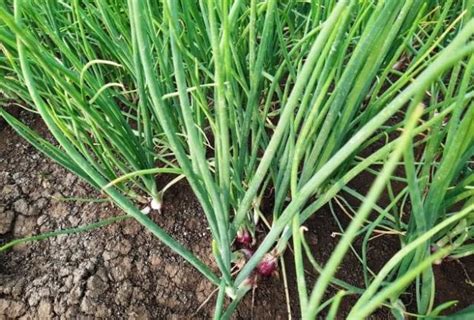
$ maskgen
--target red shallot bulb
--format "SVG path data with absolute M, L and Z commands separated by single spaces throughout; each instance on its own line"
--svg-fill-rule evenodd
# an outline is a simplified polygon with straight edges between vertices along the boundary
M 273 255 L 269 253 L 267 253 L 257 267 L 257 271 L 259 275 L 266 277 L 270 277 L 271 276 L 276 272 L 277 268 L 277 258 Z

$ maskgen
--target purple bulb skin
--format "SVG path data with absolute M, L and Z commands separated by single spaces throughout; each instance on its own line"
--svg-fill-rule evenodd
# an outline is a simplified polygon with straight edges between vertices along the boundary
M 238 230 L 236 238 L 237 243 L 238 243 L 243 246 L 248 247 L 250 246 L 252 242 L 252 238 L 250 234 L 247 229 L 243 228 L 242 228 Z
M 271 254 L 267 253 L 257 267 L 257 270 L 258 274 L 264 277 L 269 277 L 273 275 L 276 272 L 277 268 L 277 258 Z
M 252 257 L 252 256 L 254 252 L 253 250 L 245 248 L 244 248 L 240 250 L 244 255 L 247 261 L 248 260 Z

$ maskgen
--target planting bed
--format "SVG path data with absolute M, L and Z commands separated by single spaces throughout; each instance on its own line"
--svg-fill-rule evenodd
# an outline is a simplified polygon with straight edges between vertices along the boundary
M 46 319 L 55 316 L 68 319 L 83 315 L 121 318 L 151 319 L 164 318 L 187 318 L 192 315 L 213 291 L 213 286 L 185 261 L 163 245 L 134 220 L 128 220 L 97 230 L 77 235 L 62 236 L 31 244 L 19 246 L 5 254 L 0 254 L 0 319 L 24 316 Z M 51 197 L 97 197 L 90 187 L 40 154 L 2 123 L 0 134 L 0 215 L 0 242 L 41 232 L 82 225 L 115 215 L 123 214 L 120 210 L 107 203 L 66 202 L 55 200 Z M 208 252 L 210 237 L 199 205 L 186 185 L 179 185 L 167 193 L 167 198 L 162 215 L 152 212 L 151 216 L 207 263 L 212 265 L 211 253 Z M 256 318 L 272 315 L 286 316 L 285 295 L 279 294 L 282 289 L 277 278 L 265 282 L 256 292 L 254 314 Z M 212 314 L 214 304 L 212 300 L 194 317 L 205 318 Z M 241 306 L 238 317 L 249 318 L 251 296 Z M 40 122 L 29 116 L 21 118 L 40 130 Z
M 0 256 L 0 319 L 19 318 L 47 318 L 105 317 L 139 319 L 176 318 L 208 318 L 212 316 L 215 296 L 196 313 L 199 307 L 213 293 L 213 286 L 193 268 L 154 237 L 136 222 L 130 219 L 96 230 L 76 235 L 61 236 L 17 247 Z M 13 132 L 4 122 L 0 122 L 0 243 L 32 234 L 82 225 L 123 213 L 111 204 L 60 200 L 65 197 L 92 198 L 100 196 L 78 178 L 47 159 Z M 201 209 L 190 190 L 183 182 L 166 192 L 163 213 L 152 212 L 151 217 L 208 264 L 214 267 L 209 244 L 211 240 Z M 472 289 L 468 277 L 474 278 L 474 260 L 470 258 L 459 261 L 449 261 L 435 267 L 436 283 L 436 304 L 455 299 L 460 302 L 452 311 L 468 306 L 473 300 Z M 247 295 L 234 316 L 238 319 L 264 319 L 270 317 L 283 320 L 288 317 L 282 275 L 278 278 L 260 279 L 252 301 L 252 294 Z M 322 210 L 305 224 L 309 229 L 306 236 L 319 263 L 326 261 L 337 243 L 339 228 L 330 211 Z M 398 239 L 394 236 L 383 236 L 371 242 L 368 265 L 376 272 L 398 248 Z M 348 253 L 338 273 L 338 277 L 354 285 L 363 286 L 362 270 L 354 254 Z M 42 121 L 27 113 L 17 112 L 21 119 L 34 128 L 46 135 Z M 295 288 L 289 287 L 293 316 L 297 317 L 297 294 Z M 365 192 L 370 184 L 368 176 L 354 182 L 353 187 Z M 355 300 L 349 297 L 343 301 L 339 315 L 343 317 Z M 295 283 L 292 259 L 287 259 L 287 274 L 290 283 Z M 383 309 L 373 314 L 373 319 L 392 319 L 390 313 Z M 405 304 L 416 308 L 413 296 L 405 295 Z M 315 277 L 311 267 L 307 265 L 308 282 L 312 284 Z M 344 226 L 349 220 L 341 210 L 337 215 Z

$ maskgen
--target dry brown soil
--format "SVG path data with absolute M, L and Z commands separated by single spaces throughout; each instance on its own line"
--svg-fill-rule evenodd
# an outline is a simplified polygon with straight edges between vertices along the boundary
M 213 286 L 181 258 L 163 245 L 135 221 L 127 220 L 97 230 L 76 235 L 62 236 L 19 246 L 5 253 L 0 253 L 0 319 L 86 319 L 91 318 L 126 319 L 205 319 L 212 316 L 214 297 L 198 311 L 199 306 L 214 292 Z M 76 177 L 44 157 L 20 138 L 0 120 L 0 244 L 16 238 L 48 231 L 79 226 L 123 213 L 110 203 L 96 203 L 61 200 L 66 197 L 96 198 L 101 196 Z M 210 250 L 210 237 L 203 214 L 198 203 L 187 186 L 181 183 L 167 192 L 162 214 L 152 213 L 151 217 L 208 264 L 213 266 Z M 287 319 L 288 313 L 281 277 L 261 280 L 254 294 L 246 297 L 235 315 L 235 319 Z M 474 271 L 474 264 L 471 260 L 444 263 L 435 269 L 437 280 L 437 302 L 459 299 L 458 310 L 472 302 L 472 287 L 466 283 L 466 270 Z M 325 262 L 338 240 L 331 235 L 340 230 L 328 209 L 319 214 L 306 224 L 309 229 L 307 236 L 318 261 Z M 370 265 L 376 272 L 399 247 L 396 237 L 385 236 L 372 243 L 369 251 Z M 355 285 L 363 285 L 361 267 L 354 255 L 349 253 L 338 273 L 338 277 Z M 45 134 L 44 125 L 35 116 L 16 111 L 22 120 Z M 297 294 L 291 284 L 289 289 L 293 317 L 298 317 Z M 343 319 L 355 298 L 348 297 L 341 306 L 340 318 Z M 294 283 L 294 274 L 289 251 L 286 258 L 289 283 Z M 379 310 L 372 319 L 392 319 L 387 310 Z M 308 282 L 314 282 L 315 274 L 308 265 Z M 349 221 L 341 212 L 342 225 Z M 411 296 L 403 299 L 410 303 Z

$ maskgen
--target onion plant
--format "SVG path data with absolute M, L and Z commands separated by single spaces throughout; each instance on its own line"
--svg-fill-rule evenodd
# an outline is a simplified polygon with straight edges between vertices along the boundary
M 13 117 L 6 108 L 0 109 L 0 115 L 21 135 L 41 151 L 109 196 L 116 204 L 204 274 L 219 290 L 214 317 L 229 318 L 241 299 L 262 276 L 271 275 L 289 244 L 293 247 L 301 317 L 311 319 L 330 304 L 329 316 L 335 316 L 344 291 L 325 302 L 321 301 L 330 282 L 362 297 L 350 315 L 361 319 L 391 298 L 393 310 L 400 293 L 415 278 L 419 279 L 419 313 L 428 315 L 432 309 L 430 264 L 448 254 L 460 256 L 473 250 L 466 240 L 472 233 L 472 176 L 468 162 L 472 152 L 472 65 L 474 22 L 469 19 L 473 1 L 388 1 L 324 0 L 279 2 L 275 0 L 126 1 L 54 2 L 14 0 L 13 5 L 0 3 L 0 73 L 4 79 L 0 88 L 7 98 L 20 100 L 27 109 L 40 115 L 57 143 L 51 143 Z M 151 201 L 159 208 L 164 190 L 158 190 L 156 179 L 167 174 L 186 178 L 202 207 L 212 235 L 211 247 L 218 269 L 213 271 L 140 210 L 143 202 Z M 358 288 L 334 278 L 334 273 L 355 238 L 363 233 L 367 239 L 378 224 L 404 232 L 401 249 L 376 276 L 365 274 L 367 288 Z M 314 260 L 301 233 L 301 226 L 333 198 L 348 191 L 364 200 L 325 268 Z M 407 188 L 391 197 L 391 206 L 382 209 L 375 203 L 403 159 Z M 366 197 L 347 187 L 347 182 L 381 162 L 385 164 Z M 321 274 L 312 290 L 305 281 L 303 263 L 307 258 Z M 401 219 L 394 208 L 409 197 L 413 210 L 408 224 Z M 269 229 L 261 242 L 256 243 L 256 224 L 267 221 Z M 373 209 L 379 217 L 366 226 L 362 226 Z M 262 203 L 266 194 L 271 194 L 271 211 Z M 428 250 L 436 240 L 438 245 L 433 254 Z M 393 283 L 384 282 L 389 273 Z M 377 144 L 386 138 L 385 146 Z
M 472 127 L 472 56 L 455 67 L 448 78 L 441 78 L 430 86 L 429 91 L 420 94 L 414 101 L 425 99 L 431 110 L 424 119 L 428 120 L 417 128 L 419 140 L 410 144 L 404 151 L 405 176 L 392 178 L 407 184 L 398 194 L 390 196 L 392 201 L 386 209 L 376 209 L 380 213 L 375 220 L 357 231 L 364 239 L 362 261 L 367 288 L 348 316 L 351 318 L 364 318 L 389 299 L 394 316 L 404 318 L 406 310 L 399 297 L 415 277 L 418 314 L 435 316 L 444 308 L 451 306 L 451 301 L 434 309 L 435 281 L 430 265 L 441 257 L 450 256 L 454 258 L 466 256 L 472 253 L 470 244 L 464 244 L 472 239 L 472 177 L 470 160 L 473 154 Z M 331 310 L 336 310 L 342 295 L 355 294 L 365 289 L 354 287 L 331 277 L 344 256 L 337 249 L 348 251 L 349 243 L 344 241 L 353 231 L 356 236 L 356 222 L 361 227 L 368 214 L 362 215 L 363 210 L 371 200 L 369 193 L 351 224 L 344 232 L 339 245 L 324 269 L 314 260 L 308 247 L 303 241 L 306 251 L 316 269 L 321 275 L 311 295 L 306 316 L 311 318 L 321 311 L 320 302 L 325 287 L 330 281 L 344 290 L 324 304 L 332 303 Z M 395 255 L 373 279 L 369 280 L 366 254 L 368 241 L 376 227 L 382 227 L 399 230 L 402 249 Z M 439 33 L 441 23 L 449 24 L 447 14 L 452 8 L 453 2 L 448 2 L 445 7 L 434 13 L 439 22 L 432 30 Z M 431 45 L 424 42 L 420 49 L 411 49 L 412 61 L 419 61 L 419 54 L 429 54 L 425 49 Z M 411 204 L 408 224 L 404 223 L 403 212 L 407 199 Z M 358 192 L 345 186 L 341 188 L 351 195 L 364 199 Z M 367 161 L 394 142 L 391 142 L 363 160 Z M 382 281 L 387 282 L 386 288 L 377 296 L 376 291 L 382 287 Z M 301 242 L 300 237 L 294 237 L 295 242 Z M 464 17 L 461 26 L 469 20 Z M 442 46 L 443 41 L 436 40 L 437 44 Z M 427 34 L 432 41 L 436 36 Z M 462 15 L 451 19 L 459 20 Z M 401 204 L 400 211 L 395 210 Z M 422 128 L 429 129 L 425 133 Z M 389 192 L 392 185 L 388 184 Z

